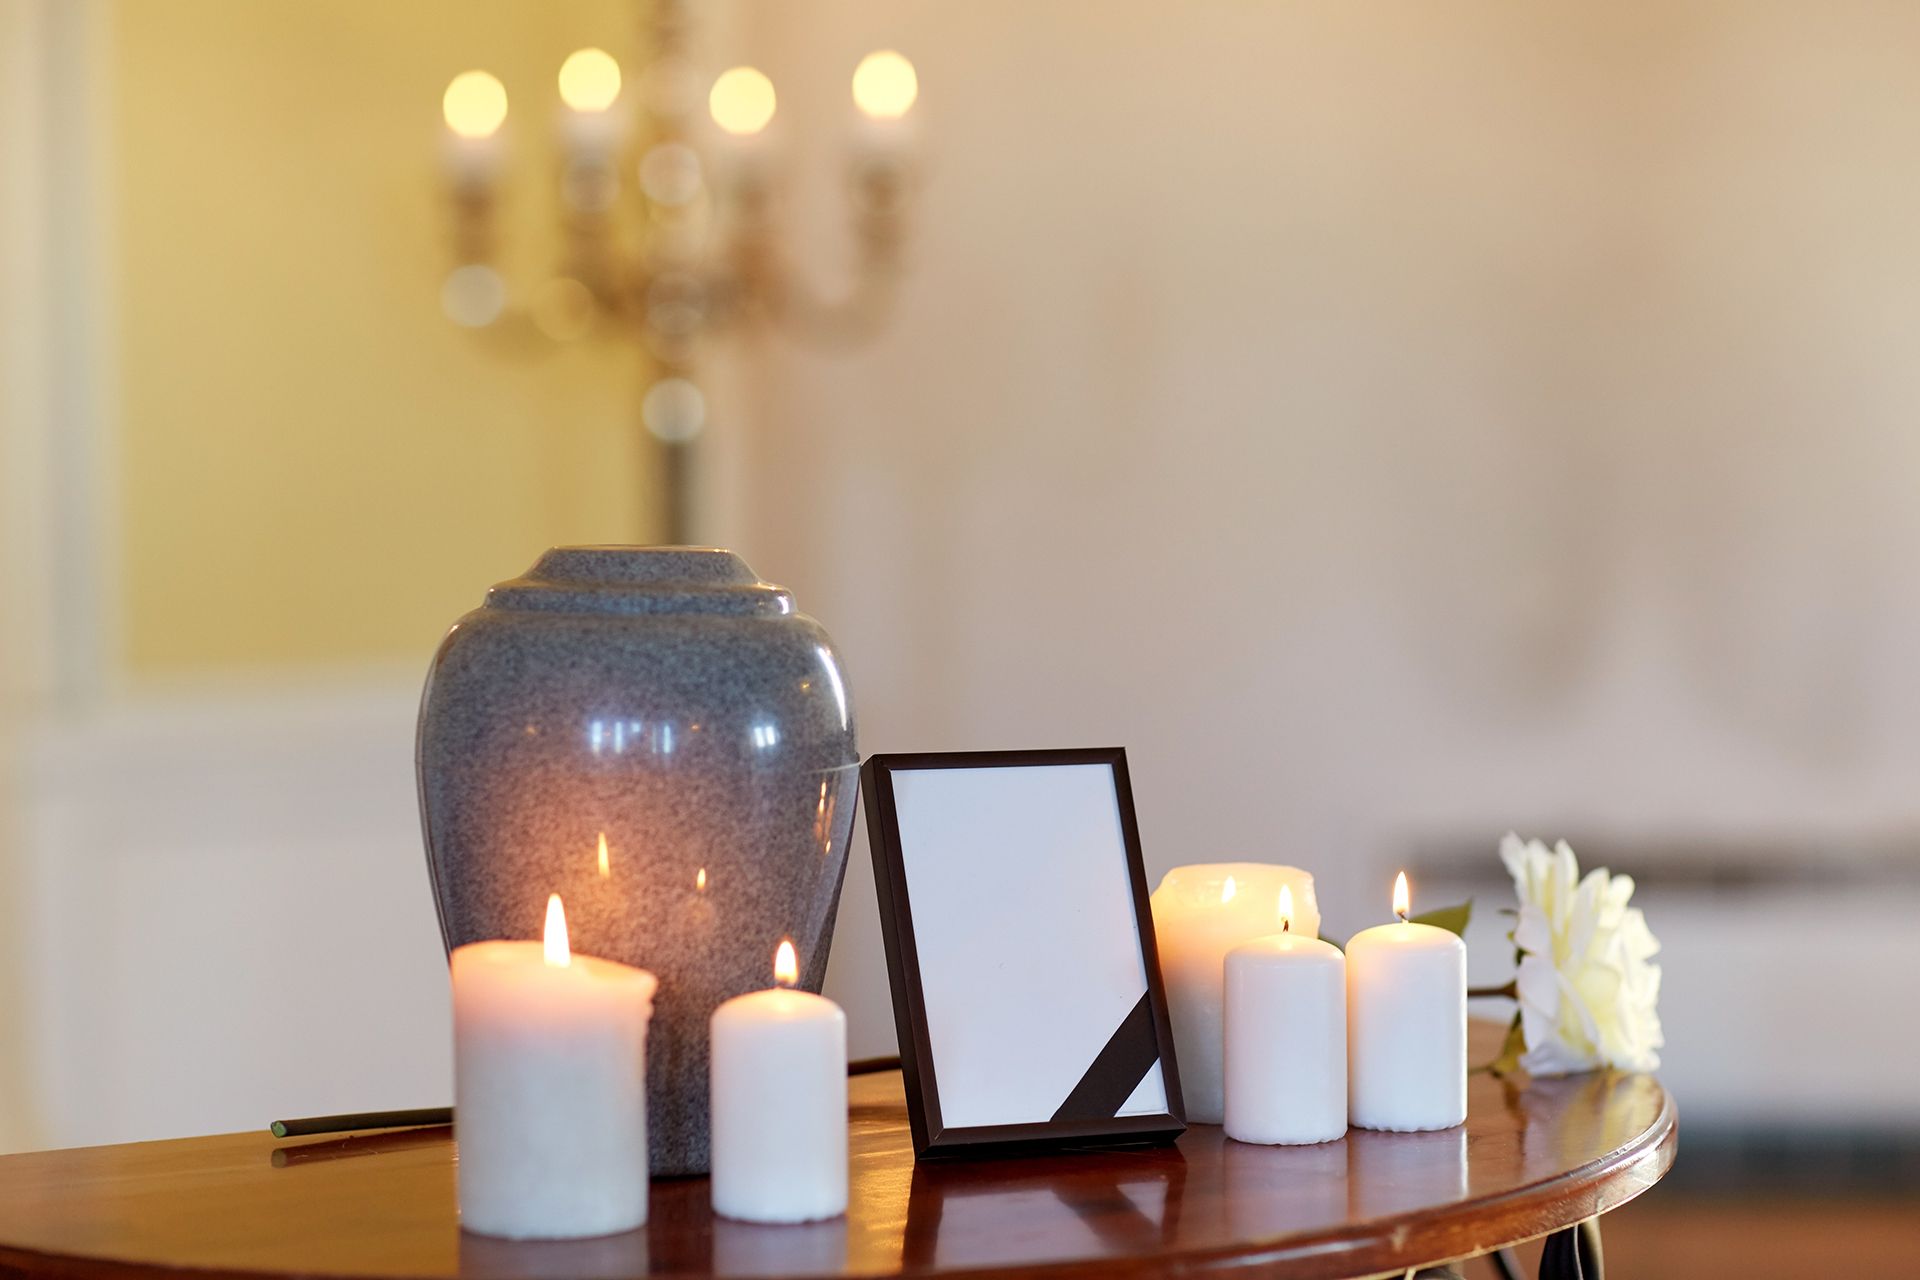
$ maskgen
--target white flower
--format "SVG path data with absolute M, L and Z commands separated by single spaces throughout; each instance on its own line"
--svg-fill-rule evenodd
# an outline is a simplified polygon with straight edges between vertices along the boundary
M 1656 1070 L 1664 1041 L 1657 1011 L 1661 968 L 1650 959 L 1660 950 L 1639 909 L 1627 906 L 1635 885 L 1630 877 L 1596 869 L 1581 880 L 1574 852 L 1561 840 L 1551 852 L 1539 841 L 1524 841 L 1511 832 L 1501 841 L 1501 858 L 1513 878 L 1520 905 L 1514 940 L 1521 954 L 1515 983 L 1526 1050 L 1519 1064 L 1534 1075 L 1557 1075 L 1609 1066 L 1636 1072 Z

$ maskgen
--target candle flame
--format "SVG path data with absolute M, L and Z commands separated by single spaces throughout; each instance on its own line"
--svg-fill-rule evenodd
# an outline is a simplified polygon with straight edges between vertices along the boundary
M 1283 885 L 1280 890 L 1278 902 L 1278 907 L 1282 932 L 1290 932 L 1294 908 L 1293 899 L 1290 886 Z
M 705 892 L 707 885 L 707 872 L 703 866 L 697 870 L 695 882 L 696 891 L 701 892 Z
M 599 875 L 603 878 L 610 878 L 610 866 L 608 845 L 605 833 L 601 832 L 598 838 L 597 863 Z
M 567 926 L 563 905 L 559 893 L 552 893 L 548 901 L 544 933 L 544 957 L 547 965 L 555 967 L 570 967 L 571 957 Z
M 856 105 L 865 115 L 875 119 L 899 119 L 907 113 L 917 97 L 917 75 L 911 62 L 895 50 L 870 52 L 859 64 L 852 79 L 852 92 Z
M 1403 870 L 1397 876 L 1393 890 L 1393 909 L 1396 916 L 1403 922 L 1407 920 L 1410 912 L 1410 892 L 1406 874 Z
M 508 100 L 503 84 L 487 71 L 473 70 L 459 74 L 449 84 L 443 96 L 443 116 L 449 129 L 462 138 L 478 140 L 493 136 L 500 128 L 508 114 Z
M 777 948 L 774 963 L 774 972 L 776 985 L 786 987 L 796 986 L 798 979 L 797 954 L 791 939 L 783 939 Z
M 745 137 L 760 133 L 772 119 L 776 110 L 776 97 L 773 84 L 764 73 L 750 66 L 739 66 L 722 73 L 713 84 L 709 96 L 709 109 L 715 123 L 729 134 Z
M 1224 904 L 1231 901 L 1237 895 L 1237 885 L 1235 879 L 1232 875 L 1228 875 L 1223 883 L 1220 901 Z
M 561 66 L 558 76 L 558 86 L 561 97 L 567 106 L 577 111 L 593 113 L 607 111 L 619 96 L 622 82 L 619 65 L 613 57 L 600 48 L 583 48 L 570 54 Z

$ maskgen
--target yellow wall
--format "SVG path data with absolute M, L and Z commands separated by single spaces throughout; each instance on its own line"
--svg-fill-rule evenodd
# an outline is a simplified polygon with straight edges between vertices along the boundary
M 637 428 L 638 356 L 611 342 L 554 351 L 455 330 L 437 307 L 448 250 L 438 179 L 439 93 L 454 72 L 483 65 L 502 77 L 511 95 L 508 278 L 524 288 L 555 260 L 551 118 L 554 69 L 571 48 L 598 43 L 629 63 L 637 32 L 629 4 L 381 0 L 169 0 L 165 4 L 122 1 L 112 7 L 110 140 L 119 370 L 118 519 L 124 661 L 136 678 L 209 668 L 302 665 L 428 655 L 445 624 L 552 542 L 645 539 L 657 530 L 656 459 Z

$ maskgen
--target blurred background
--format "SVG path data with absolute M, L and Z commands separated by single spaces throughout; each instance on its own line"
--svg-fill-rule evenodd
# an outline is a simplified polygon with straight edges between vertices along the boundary
M 270 1116 L 437 1103 L 449 1093 L 445 971 L 421 857 L 410 750 L 420 679 L 446 625 L 552 543 L 688 540 L 732 546 L 831 630 L 847 662 L 864 751 L 1125 744 L 1150 868 L 1242 857 L 1314 869 L 1330 936 L 1377 922 L 1402 865 L 1427 904 L 1476 895 L 1475 980 L 1505 980 L 1497 838 L 1511 827 L 1630 874 L 1664 951 L 1665 1068 L 1687 1128 L 1672 1184 L 1623 1212 L 1610 1240 L 1628 1274 L 1788 1274 L 1808 1218 L 1850 1227 L 1821 1241 L 1836 1262 L 1911 1266 L 1920 1171 L 1920 937 L 1920 13 L 1895 3 L 1147 3 L 715 2 L 672 22 L 644 3 L 0 0 L 0 1151 L 256 1127 Z M 604 139 L 561 102 L 555 71 L 579 48 L 606 50 L 658 125 L 693 102 L 694 125 L 654 171 L 642 226 L 623 187 L 649 138 Z M 855 1054 L 892 1051 L 891 1019 L 863 833 L 851 862 L 829 987 L 850 1009 Z M 687 262 L 724 258 L 740 287 L 599 315 L 580 283 L 638 244 L 670 287 Z M 877 48 L 911 58 L 920 93 L 905 119 L 855 107 L 849 76 Z M 732 132 L 713 78 L 737 64 L 762 70 L 779 93 L 771 123 Z M 448 83 L 475 67 L 498 78 L 508 115 L 450 137 Z

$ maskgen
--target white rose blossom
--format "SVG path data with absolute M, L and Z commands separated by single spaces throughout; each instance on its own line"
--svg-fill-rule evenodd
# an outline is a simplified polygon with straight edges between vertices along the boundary
M 1635 885 L 1630 877 L 1596 869 L 1581 879 L 1573 850 L 1562 840 L 1551 852 L 1539 840 L 1523 841 L 1511 832 L 1501 841 L 1501 858 L 1513 878 L 1520 905 L 1514 940 L 1521 954 L 1514 989 L 1526 1049 L 1518 1064 L 1535 1075 L 1558 1075 L 1609 1067 L 1638 1072 L 1656 1070 L 1664 1041 L 1657 1010 L 1661 971 L 1651 958 L 1660 950 L 1639 909 L 1627 906 Z

